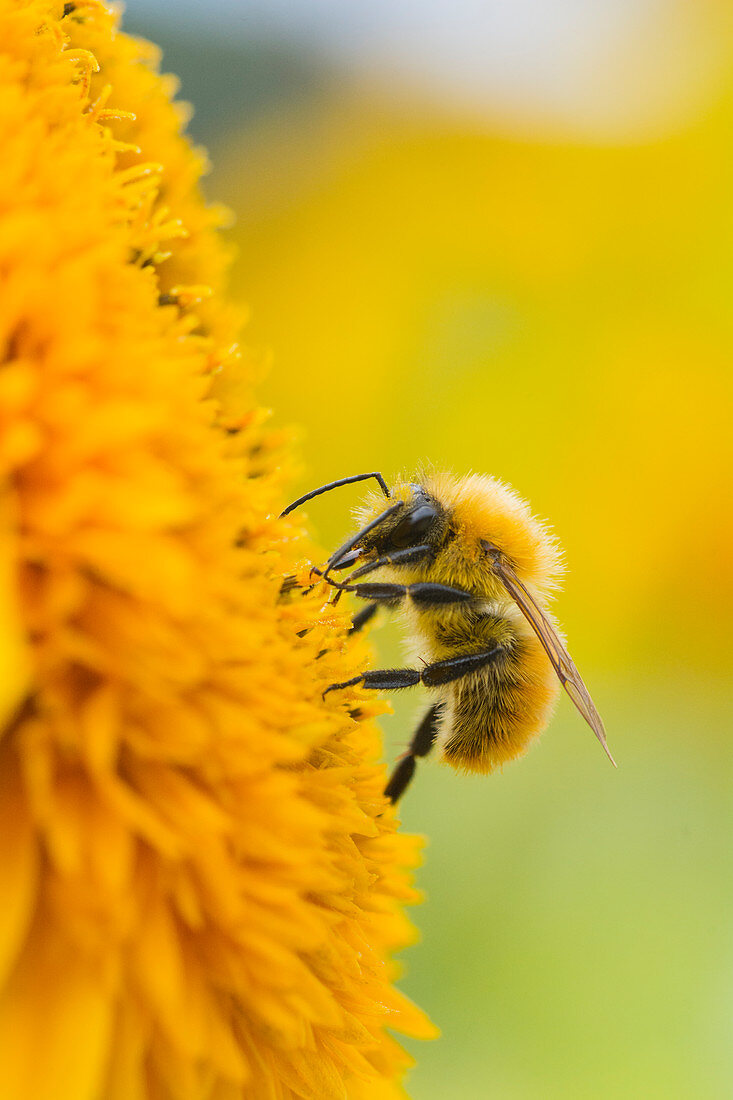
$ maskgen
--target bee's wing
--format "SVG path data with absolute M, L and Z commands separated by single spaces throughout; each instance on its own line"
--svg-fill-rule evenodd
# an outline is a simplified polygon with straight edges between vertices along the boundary
M 493 563 L 493 569 L 534 630 L 550 661 L 563 687 L 581 714 L 589 724 L 612 763 L 617 766 L 607 745 L 603 722 L 578 671 L 549 619 L 538 605 L 507 562 L 496 557 Z

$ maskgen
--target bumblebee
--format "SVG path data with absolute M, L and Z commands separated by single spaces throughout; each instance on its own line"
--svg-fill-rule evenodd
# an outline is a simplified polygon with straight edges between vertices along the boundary
M 282 515 L 321 494 L 346 484 L 375 479 L 381 492 L 372 491 L 357 513 L 359 528 L 315 573 L 334 589 L 334 602 L 346 591 L 367 603 L 353 620 L 352 631 L 361 630 L 381 606 L 399 610 L 404 617 L 412 649 L 422 667 L 370 669 L 348 681 L 331 685 L 326 693 L 358 685 L 369 690 L 400 690 L 421 684 L 430 690 L 434 699 L 419 724 L 406 754 L 399 760 L 384 793 L 394 803 L 401 797 L 415 773 L 416 761 L 436 747 L 444 761 L 461 770 L 486 773 L 523 753 L 548 724 L 561 685 L 592 729 L 614 766 L 602 721 L 548 607 L 563 569 L 558 541 L 513 490 L 492 476 L 473 474 L 461 477 L 433 472 L 388 488 L 381 474 L 374 472 L 333 481 L 295 500 Z M 344 580 L 332 576 L 351 568 Z

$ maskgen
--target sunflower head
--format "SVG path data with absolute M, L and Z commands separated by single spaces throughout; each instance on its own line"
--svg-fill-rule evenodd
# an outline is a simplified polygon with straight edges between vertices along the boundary
M 157 73 L 157 50 L 118 31 L 116 12 L 96 0 L 63 5 L 45 0 L 0 0 L 0 524 L 0 662 L 0 895 L 0 1075 L 6 1100 L 206 1100 L 396 1096 L 407 1059 L 387 1028 L 428 1036 L 431 1026 L 393 987 L 392 953 L 412 936 L 401 907 L 415 897 L 408 878 L 419 848 L 415 839 L 398 835 L 383 789 L 374 699 L 347 713 L 323 688 L 363 668 L 366 643 L 347 644 L 344 616 L 324 612 L 322 593 L 280 595 L 281 579 L 313 552 L 294 520 L 277 520 L 289 459 L 287 439 L 267 430 L 250 388 L 259 367 L 235 345 L 238 315 L 223 296 L 227 257 L 218 235 L 223 211 L 204 204 L 198 186 L 207 161 L 180 133 L 186 112 L 172 100 L 176 84 Z

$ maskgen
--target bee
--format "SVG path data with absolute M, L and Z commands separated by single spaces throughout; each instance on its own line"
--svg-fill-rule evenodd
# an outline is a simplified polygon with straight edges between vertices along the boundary
M 431 692 L 434 699 L 419 723 L 406 753 L 398 762 L 385 789 L 385 796 L 396 804 L 413 777 L 417 761 L 436 747 L 443 760 L 462 771 L 487 773 L 522 754 L 547 725 L 562 686 L 615 765 L 607 744 L 603 722 L 573 661 L 548 605 L 563 573 L 558 541 L 515 491 L 493 476 L 474 474 L 458 477 L 445 473 L 428 473 L 389 488 L 381 474 L 374 472 L 336 480 L 298 498 L 281 515 L 323 493 L 348 484 L 373 479 L 378 483 L 357 512 L 358 530 L 314 572 L 333 589 L 335 603 L 345 591 L 367 602 L 353 620 L 351 632 L 361 630 L 381 606 L 401 611 L 419 667 L 369 669 L 347 681 L 330 685 L 324 694 L 357 685 L 370 690 L 402 690 L 421 684 Z M 333 577 L 351 569 L 343 579 Z

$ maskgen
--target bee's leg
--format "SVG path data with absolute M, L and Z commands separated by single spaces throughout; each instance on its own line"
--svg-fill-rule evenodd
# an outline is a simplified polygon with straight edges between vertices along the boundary
M 354 616 L 350 629 L 348 633 L 351 634 L 358 632 L 371 620 L 377 611 L 379 606 L 378 602 L 374 602 L 367 605 L 359 612 Z
M 379 690 L 397 690 L 407 688 L 422 683 L 427 686 L 439 686 L 468 676 L 499 659 L 507 651 L 503 645 L 498 645 L 490 649 L 448 658 L 428 664 L 422 669 L 392 669 L 370 670 L 346 682 L 330 685 L 323 694 L 336 690 L 360 684 L 364 689 Z
M 296 589 L 300 590 L 303 595 L 307 594 L 311 592 L 316 584 L 311 584 L 305 587 L 300 585 L 295 574 L 288 574 L 283 577 L 279 593 L 280 597 L 287 595 Z M 333 566 L 334 569 L 340 570 L 348 568 L 354 565 L 361 553 L 361 550 L 353 550 L 342 558 L 337 565 Z M 322 571 L 314 567 L 311 571 L 321 577 Z M 337 583 L 328 578 L 328 583 L 332 585 L 337 585 Z
M 433 747 L 437 736 L 441 711 L 441 704 L 434 704 L 427 712 L 421 721 L 413 737 L 408 751 L 398 763 L 392 773 L 384 792 L 385 796 L 393 803 L 397 802 L 404 792 L 413 777 L 416 766 L 416 760 L 427 755 Z
M 376 602 L 365 606 L 353 619 L 349 630 L 347 636 L 360 631 L 371 619 L 375 614 L 379 606 Z M 315 659 L 318 660 L 328 652 L 328 649 L 324 648 L 317 653 Z M 310 631 L 308 629 L 296 632 L 298 637 L 302 637 Z
M 368 583 L 346 584 L 339 586 L 345 591 L 350 591 L 360 598 L 394 605 L 408 597 L 418 606 L 429 607 L 466 602 L 475 598 L 474 594 L 465 590 L 442 584 L 429 582 L 419 582 L 409 585 L 366 582 Z
M 426 543 L 418 546 L 395 551 L 357 568 L 348 577 L 345 582 L 337 582 L 330 577 L 326 577 L 327 583 L 337 589 L 332 603 L 336 604 L 340 599 L 344 591 L 354 591 L 348 587 L 355 580 L 386 566 L 398 566 L 415 564 L 422 561 L 433 553 L 432 547 Z M 339 562 L 339 569 L 343 567 Z M 320 570 L 313 571 L 320 574 Z
M 444 659 L 425 666 L 421 673 L 421 682 L 427 686 L 439 686 L 457 680 L 474 673 L 500 659 L 506 652 L 506 647 L 500 644 L 489 649 Z
M 374 571 L 387 566 L 398 566 L 419 563 L 432 553 L 432 547 L 428 544 L 422 544 L 417 546 L 394 551 L 384 555 L 355 569 L 347 579 L 346 584 L 350 583 L 358 577 L 362 577 Z M 328 583 L 336 587 L 343 587 L 343 584 L 328 578 Z M 342 567 L 340 563 L 338 568 Z
M 374 617 L 379 607 L 378 601 L 367 605 L 353 617 L 351 625 L 348 632 L 348 636 L 361 631 L 366 624 Z M 316 659 L 320 658 L 328 651 L 324 649 L 317 654 Z M 309 631 L 297 631 L 299 638 Z

